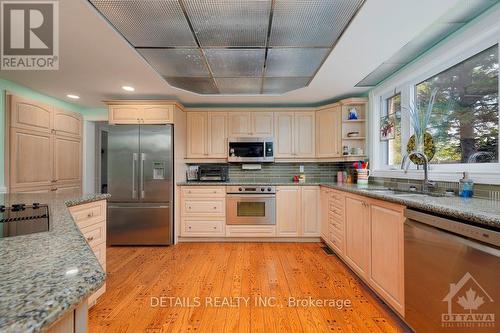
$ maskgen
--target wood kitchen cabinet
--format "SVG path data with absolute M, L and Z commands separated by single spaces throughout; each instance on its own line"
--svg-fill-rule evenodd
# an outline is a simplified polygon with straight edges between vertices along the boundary
M 315 158 L 315 112 L 275 112 L 275 118 L 274 122 L 275 130 L 275 157 L 278 158 L 297 159 L 306 158 Z
M 276 214 L 277 236 L 282 237 L 319 237 L 321 233 L 319 219 L 319 186 L 278 186 L 276 196 Z
M 96 257 L 103 268 L 106 272 L 106 232 L 107 226 L 106 221 L 107 217 L 106 210 L 107 205 L 105 200 L 99 200 L 99 201 L 87 203 L 70 207 L 69 210 L 76 224 L 79 228 Z M 98 299 L 106 290 L 106 283 L 103 286 L 88 298 L 88 307 L 94 306 Z
M 295 186 L 281 186 L 277 188 L 276 197 L 276 215 L 277 237 L 297 237 L 300 235 L 301 223 L 301 208 L 302 208 L 300 188 Z
M 227 158 L 227 112 L 187 112 L 187 158 Z
M 169 101 L 146 101 L 125 100 L 121 101 L 105 101 L 108 105 L 108 122 L 111 124 L 170 124 L 174 122 L 174 108 L 178 106 L 175 102 Z
M 319 210 L 320 206 L 320 190 L 318 186 L 301 186 L 301 204 L 302 208 L 301 217 L 302 225 L 301 232 L 301 236 L 314 237 L 319 237 L 321 233 L 320 220 L 320 214 Z
M 250 111 L 248 112 L 230 112 L 228 116 L 229 120 L 229 137 L 272 137 L 274 128 L 273 125 L 274 118 L 273 117 L 273 112 Z
M 345 259 L 356 272 L 363 278 L 368 279 L 369 259 L 370 252 L 369 243 L 370 231 L 369 208 L 368 201 L 362 197 L 356 196 L 346 195 L 345 204 L 345 220 L 346 230 Z
M 10 110 L 10 126 L 14 128 L 38 132 L 51 133 L 54 126 L 53 108 L 40 102 L 14 95 L 8 95 Z
M 326 213 L 328 205 L 330 223 L 332 233 L 325 235 L 325 221 L 322 217 L 322 236 L 326 243 L 331 246 L 340 257 L 389 304 L 404 316 L 404 206 L 335 190 L 321 188 L 322 216 Z M 342 229 L 335 228 L 334 219 L 344 221 L 345 237 L 344 250 L 335 244 L 336 237 L 334 234 L 342 235 Z M 345 202 L 343 210 L 340 203 Z M 337 201 L 334 196 L 342 199 Z M 339 214 L 344 214 L 343 220 Z
M 9 132 L 8 149 L 8 179 L 10 192 L 23 192 L 34 191 L 38 192 L 57 191 L 59 186 L 81 187 L 82 143 L 82 118 L 80 114 L 56 108 L 17 96 L 7 95 L 9 110 L 7 119 Z
M 404 232 L 404 207 L 399 205 L 380 201 L 371 200 L 370 207 L 370 266 L 369 275 L 370 285 L 389 303 L 401 314 L 404 315 Z
M 181 210 L 180 233 L 180 237 L 224 237 L 226 234 L 226 190 L 224 186 L 186 186 L 181 188 Z
M 333 158 L 342 156 L 342 136 L 341 138 L 342 131 L 341 127 L 342 125 L 342 121 L 341 117 L 342 113 L 341 105 L 335 104 L 326 108 L 318 110 L 316 113 L 316 157 L 321 158 Z

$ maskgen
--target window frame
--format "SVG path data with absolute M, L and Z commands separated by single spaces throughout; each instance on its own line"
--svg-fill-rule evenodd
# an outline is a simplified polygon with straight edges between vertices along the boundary
M 371 102 L 371 111 L 370 133 L 371 141 L 369 150 L 371 154 L 370 159 L 374 167 L 372 171 L 372 176 L 413 179 L 423 179 L 423 172 L 410 163 L 410 171 L 405 172 L 395 165 L 386 165 L 387 157 L 382 148 L 379 131 L 381 115 L 386 111 L 386 100 L 397 93 L 401 92 L 401 104 L 402 112 L 401 119 L 402 147 L 403 153 L 412 131 L 408 113 L 403 111 L 416 99 L 416 85 L 458 64 L 491 47 L 498 45 L 498 50 L 500 60 L 500 35 L 494 30 L 500 30 L 500 26 L 490 31 L 487 36 L 480 36 L 472 43 L 460 43 L 455 47 L 451 47 L 451 52 L 446 52 L 444 59 L 436 65 L 429 66 L 424 61 L 429 57 L 428 63 L 432 63 L 432 55 L 427 54 L 416 60 L 412 65 L 416 62 L 424 62 L 421 66 L 422 70 L 416 68 L 414 72 L 409 71 L 402 70 L 402 75 L 395 74 L 392 78 L 383 82 L 380 87 L 376 87 L 370 92 Z M 496 163 L 469 163 L 431 164 L 429 168 L 430 177 L 435 180 L 450 181 L 456 181 L 463 172 L 469 172 L 475 181 L 500 184 L 500 161 Z M 500 111 L 500 68 L 499 70 L 499 107 Z M 392 87 L 386 84 L 393 81 Z M 402 76 L 402 79 L 397 80 L 398 76 Z M 383 89 L 384 84 L 388 87 Z

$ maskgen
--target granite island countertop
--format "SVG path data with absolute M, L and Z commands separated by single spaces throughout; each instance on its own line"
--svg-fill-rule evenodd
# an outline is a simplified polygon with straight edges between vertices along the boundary
M 47 328 L 68 311 L 73 309 L 87 297 L 103 285 L 105 278 L 105 272 L 70 215 L 68 207 L 89 202 L 106 199 L 110 196 L 106 194 L 82 194 L 75 192 L 61 194 L 50 193 L 4 194 L 0 195 L 0 204 L 7 205 L 38 202 L 49 206 L 49 231 L 14 237 L 0 238 L 0 332 L 38 332 Z
M 251 182 L 181 182 L 176 184 L 182 186 L 229 186 L 227 185 L 267 186 L 271 185 L 280 186 L 315 186 L 319 185 L 347 192 L 395 203 L 401 204 L 407 207 L 451 218 L 462 220 L 466 222 L 495 229 L 500 230 L 500 201 L 476 198 L 463 198 L 456 196 L 450 197 L 440 196 L 420 195 L 413 193 L 408 193 L 408 195 L 393 195 L 386 193 L 373 191 L 386 188 L 380 185 L 359 186 L 356 184 L 351 184 L 331 182 L 308 182 L 302 183 L 284 182 L 252 183 Z

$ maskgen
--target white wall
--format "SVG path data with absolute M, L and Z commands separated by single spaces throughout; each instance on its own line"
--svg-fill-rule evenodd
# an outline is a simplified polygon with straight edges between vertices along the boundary
M 411 170 L 407 174 L 399 170 L 389 170 L 383 166 L 382 156 L 383 156 L 378 131 L 382 105 L 381 100 L 396 89 L 402 91 L 402 106 L 408 106 L 412 97 L 408 93 L 410 87 L 500 42 L 500 4 L 497 4 L 465 26 L 431 49 L 391 77 L 380 84 L 370 91 L 369 136 L 369 150 L 373 176 L 385 177 L 419 179 L 423 179 L 423 171 Z M 430 165 L 430 176 L 431 180 L 448 181 L 458 181 L 461 177 L 463 171 L 468 171 L 475 182 L 500 184 L 500 174 L 498 166 L 489 164 L 485 165 Z

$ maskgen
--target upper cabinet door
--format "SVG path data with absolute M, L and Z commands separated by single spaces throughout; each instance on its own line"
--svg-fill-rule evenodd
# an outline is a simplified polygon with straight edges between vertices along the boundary
M 274 120 L 273 116 L 273 112 L 252 112 L 252 126 L 251 135 L 259 137 L 272 137 L 274 130 L 273 124 Z
M 321 110 L 316 112 L 316 157 L 322 158 L 341 157 L 341 106 L 335 106 L 330 108 Z
M 53 127 L 53 112 L 52 107 L 27 99 L 13 95 L 9 95 L 11 106 L 10 119 L 11 127 L 26 129 L 42 132 L 50 133 Z
M 252 127 L 251 122 L 251 112 L 230 112 L 228 118 L 229 116 L 229 137 L 240 137 L 251 136 Z
M 81 180 L 81 141 L 76 138 L 72 138 L 56 135 L 54 138 L 54 179 L 57 184 L 80 184 Z
M 207 124 L 208 112 L 187 112 L 187 158 L 206 158 L 208 154 L 207 129 Z
M 140 124 L 143 112 L 143 111 L 140 105 L 109 105 L 109 124 Z
M 295 157 L 300 158 L 315 158 L 315 112 L 295 112 L 295 129 L 294 133 L 295 141 L 295 150 L 294 148 Z
M 81 138 L 82 134 L 82 116 L 79 114 L 73 112 L 69 112 L 61 109 L 54 109 L 54 129 L 57 135 L 62 135 L 74 137 Z
M 142 124 L 166 124 L 173 123 L 174 105 L 145 105 L 142 109 Z
M 208 145 L 208 158 L 227 158 L 227 113 L 223 112 L 208 112 L 208 131 L 207 135 Z
M 294 112 L 275 112 L 274 117 L 275 149 L 275 158 L 291 158 L 295 157 L 294 146 Z
M 47 132 L 36 132 L 31 130 L 12 128 L 10 134 L 10 170 L 9 185 L 12 189 L 26 187 L 49 186 L 54 182 L 53 171 L 53 145 L 52 134 Z M 67 159 L 72 158 L 69 155 Z

